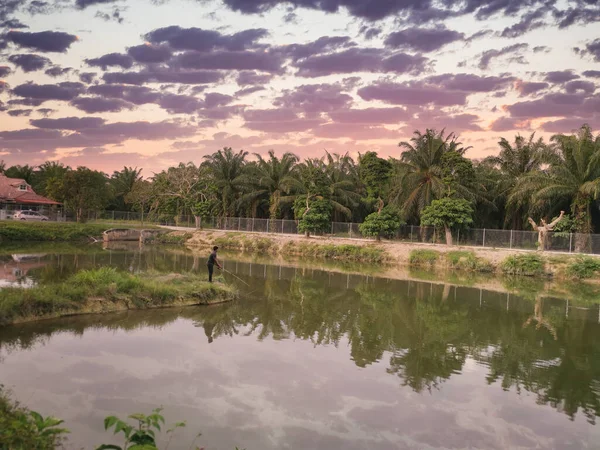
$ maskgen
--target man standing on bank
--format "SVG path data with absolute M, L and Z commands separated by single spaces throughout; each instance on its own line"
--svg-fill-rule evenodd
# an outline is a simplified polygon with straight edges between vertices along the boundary
M 209 282 L 213 283 L 212 282 L 212 278 L 214 269 L 214 264 L 215 266 L 216 264 L 219 269 L 223 269 L 222 268 L 217 258 L 217 253 L 218 247 L 214 245 L 213 250 L 208 259 L 207 263 L 209 278 Z

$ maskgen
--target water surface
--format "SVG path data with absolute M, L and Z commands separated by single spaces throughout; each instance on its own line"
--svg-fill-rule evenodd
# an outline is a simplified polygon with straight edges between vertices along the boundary
M 520 296 L 440 283 L 394 280 L 330 270 L 316 270 L 300 265 L 237 261 L 231 255 L 226 258 L 226 268 L 250 286 L 225 273 L 225 278 L 240 285 L 242 298 L 231 304 L 60 319 L 0 329 L 0 382 L 12 388 L 17 398 L 38 411 L 63 417 L 72 431 L 69 448 L 89 448 L 111 439 L 102 429 L 102 419 L 109 414 L 125 415 L 163 405 L 168 421 L 186 420 L 188 424 L 170 448 L 187 449 L 197 432 L 203 432 L 197 444 L 208 449 L 233 449 L 236 445 L 250 450 L 283 449 L 561 449 L 598 448 L 599 436 L 596 420 L 600 410 L 600 331 L 598 307 L 574 308 L 565 300 L 533 295 Z M 125 270 L 197 271 L 204 276 L 204 256 L 166 249 L 77 251 L 67 248 L 29 251 L 30 257 L 5 256 L 2 263 L 12 278 L 3 282 L 31 285 L 57 280 L 83 268 L 112 264 Z M 8 269 L 20 266 L 19 277 Z

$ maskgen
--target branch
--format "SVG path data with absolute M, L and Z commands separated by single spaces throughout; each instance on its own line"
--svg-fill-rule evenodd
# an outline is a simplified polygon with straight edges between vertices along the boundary
M 532 226 L 534 230 L 534 231 L 538 231 L 539 229 L 537 225 L 530 216 L 528 219 L 528 221 Z

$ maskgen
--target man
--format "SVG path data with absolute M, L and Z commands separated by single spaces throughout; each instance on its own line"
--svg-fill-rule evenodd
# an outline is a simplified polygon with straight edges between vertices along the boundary
M 209 282 L 213 283 L 212 282 L 212 279 L 214 268 L 215 263 L 219 269 L 223 269 L 222 268 L 217 258 L 217 252 L 218 248 L 219 247 L 215 246 L 213 248 L 213 252 L 211 253 L 207 262 L 208 271 L 209 275 Z

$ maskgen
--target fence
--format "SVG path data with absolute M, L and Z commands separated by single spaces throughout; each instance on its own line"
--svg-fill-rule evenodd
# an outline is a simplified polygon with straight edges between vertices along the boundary
M 297 220 L 225 217 L 216 217 L 197 219 L 193 216 L 162 217 L 150 216 L 135 212 L 104 211 L 88 214 L 87 220 L 119 225 L 135 222 L 149 224 L 247 232 L 289 234 L 299 234 Z M 492 248 L 538 250 L 538 233 L 533 231 L 487 229 L 470 229 L 451 233 L 455 245 Z M 600 254 L 600 234 L 558 233 L 549 233 L 546 242 L 546 250 L 560 252 L 575 253 Z M 433 227 L 407 226 L 400 227 L 392 238 L 394 241 L 435 244 L 447 244 L 444 231 Z M 332 222 L 326 231 L 312 234 L 344 238 L 364 238 L 357 223 Z M 45 212 L 42 208 L 41 213 L 52 214 L 51 220 L 75 220 L 71 215 L 65 214 L 59 209 L 51 209 Z

